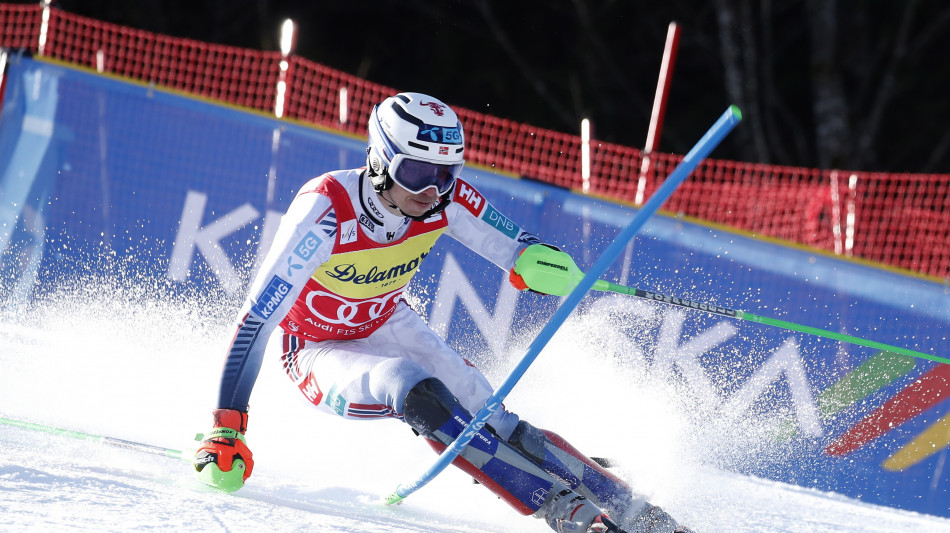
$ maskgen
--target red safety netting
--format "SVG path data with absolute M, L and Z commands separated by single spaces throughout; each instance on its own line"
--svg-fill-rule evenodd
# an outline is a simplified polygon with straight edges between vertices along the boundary
M 950 277 L 950 175 L 892 174 L 811 169 L 707 159 L 664 205 L 666 210 L 843 255 L 866 259 L 940 278 Z M 266 52 L 180 39 L 103 22 L 36 5 L 0 4 L 0 47 L 13 48 L 252 109 L 272 113 L 281 108 L 284 117 L 364 136 L 371 106 L 397 91 L 295 56 L 283 59 L 279 52 Z M 456 108 L 467 133 L 467 158 L 470 162 L 587 193 L 636 204 L 644 202 L 683 157 L 671 154 L 654 154 L 646 162 L 640 149 L 595 141 L 591 143 L 591 173 L 586 184 L 581 175 L 581 138 L 460 108 Z M 286 87 L 280 107 L 278 86 Z

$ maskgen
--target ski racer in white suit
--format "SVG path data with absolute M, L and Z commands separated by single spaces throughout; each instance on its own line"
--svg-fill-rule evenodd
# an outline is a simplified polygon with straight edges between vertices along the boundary
M 464 159 L 463 130 L 455 113 L 441 101 L 419 93 L 401 93 L 378 104 L 370 115 L 367 168 L 329 172 L 304 184 L 288 209 L 239 314 L 239 324 L 224 365 L 214 423 L 194 458 L 200 480 L 230 491 L 241 487 L 253 470 L 253 458 L 245 440 L 249 399 L 270 337 L 279 328 L 281 360 L 286 373 L 305 397 L 322 411 L 352 419 L 401 418 L 439 452 L 450 444 L 494 391 L 486 378 L 435 334 L 401 297 L 404 289 L 441 234 L 447 234 L 509 272 L 518 288 L 566 295 L 577 283 L 561 276 L 558 266 L 573 259 L 515 226 L 499 231 L 491 221 L 501 216 L 472 185 L 458 178 Z M 504 409 L 496 412 L 455 463 L 522 513 L 544 519 L 556 531 L 674 531 L 678 526 L 665 512 L 635 497 L 628 486 L 554 434 L 538 429 Z M 522 259 L 540 253 L 544 261 Z

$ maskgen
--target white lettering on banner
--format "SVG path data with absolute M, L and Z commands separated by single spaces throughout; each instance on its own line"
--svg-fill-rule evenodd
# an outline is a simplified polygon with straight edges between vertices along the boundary
M 489 312 L 471 284 L 458 262 L 452 254 L 448 253 L 443 265 L 436 293 L 431 308 L 430 327 L 444 339 L 447 335 L 457 300 L 467 309 L 476 326 L 496 356 L 501 357 L 505 355 L 504 350 L 508 341 L 508 333 L 511 329 L 518 296 L 518 292 L 504 278 L 496 300 L 494 316 Z
M 654 370 L 661 376 L 671 375 L 673 362 L 693 390 L 714 410 L 720 413 L 726 420 L 733 420 L 747 413 L 754 402 L 770 386 L 784 375 L 790 389 L 797 420 L 802 432 L 810 437 L 822 434 L 817 408 L 795 339 L 790 337 L 729 399 L 723 401 L 719 391 L 703 370 L 698 358 L 735 335 L 737 330 L 730 322 L 722 321 L 683 344 L 679 344 L 686 311 L 677 310 L 666 313 L 663 321 L 654 357 Z
M 757 398 L 761 397 L 764 392 L 784 374 L 791 394 L 797 419 L 803 434 L 812 437 L 822 436 L 822 430 L 816 405 L 803 364 L 797 340 L 793 337 L 789 337 L 742 386 L 724 405 L 722 411 L 730 419 L 737 419 L 747 413 Z
M 283 215 L 280 211 L 268 210 L 264 217 L 261 230 L 261 234 L 250 279 L 253 279 L 260 268 L 261 264 L 273 242 L 274 237 L 276 233 Z
M 691 338 L 681 345 L 682 329 L 686 314 L 684 310 L 676 310 L 666 313 L 661 326 L 654 354 L 653 370 L 658 376 L 665 377 L 671 375 L 674 361 L 679 371 L 694 391 L 700 394 L 709 401 L 718 404 L 718 389 L 707 376 L 699 361 L 699 357 L 733 337 L 738 330 L 730 323 L 722 321 L 711 328 Z
M 208 195 L 194 191 L 188 191 L 181 217 L 169 264 L 168 277 L 176 281 L 182 281 L 189 276 L 196 246 L 224 289 L 230 293 L 234 293 L 242 288 L 242 283 L 232 264 L 220 246 L 221 239 L 241 229 L 259 216 L 258 211 L 248 203 L 241 206 L 207 225 L 201 227 Z
M 54 122 L 42 117 L 28 114 L 23 117 L 22 128 L 24 132 L 29 133 L 48 138 L 52 137 L 54 126 Z
M 682 342 L 682 331 L 687 311 L 677 309 L 663 313 L 658 336 L 653 352 L 651 372 L 662 379 L 671 378 L 674 367 L 697 395 L 709 408 L 711 413 L 718 412 L 728 418 L 743 416 L 768 387 L 784 377 L 790 390 L 798 424 L 805 435 L 819 436 L 822 432 L 816 401 L 795 338 L 788 338 L 730 398 L 724 398 L 721 389 L 710 378 L 702 366 L 700 357 L 711 352 L 734 337 L 738 331 L 731 321 L 723 320 Z M 488 346 L 499 356 L 503 356 L 514 314 L 518 293 L 504 281 L 498 294 L 493 315 L 488 311 L 454 256 L 449 252 L 443 265 L 436 293 L 430 308 L 430 326 L 443 338 L 447 338 L 457 299 L 466 309 Z M 643 301 L 641 305 L 627 303 L 623 305 L 625 318 L 647 327 L 655 313 L 652 304 Z M 647 365 L 647 357 L 636 343 L 629 343 L 625 356 L 633 365 Z M 613 305 L 604 297 L 591 310 L 598 309 L 597 305 Z

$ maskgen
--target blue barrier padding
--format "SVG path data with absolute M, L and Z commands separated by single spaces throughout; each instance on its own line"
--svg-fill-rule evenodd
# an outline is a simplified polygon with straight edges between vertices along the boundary
M 324 171 L 363 165 L 365 141 L 42 61 L 14 57 L 7 69 L 7 86 L 0 114 L 0 306 L 13 307 L 41 296 L 47 290 L 97 278 L 159 284 L 169 290 L 240 297 L 269 235 L 300 185 Z M 639 315 L 617 316 L 610 334 L 629 342 L 649 365 L 667 365 L 692 390 L 712 391 L 715 415 L 762 421 L 786 417 L 794 431 L 764 443 L 761 459 L 728 466 L 736 471 L 840 493 L 874 503 L 950 517 L 946 491 L 950 480 L 946 443 L 932 447 L 901 471 L 885 469 L 883 462 L 948 415 L 948 402 L 916 398 L 921 412 L 840 458 L 824 451 L 847 430 L 938 366 L 923 360 L 845 406 L 823 404 L 837 383 L 878 354 L 873 350 L 765 326 L 649 303 L 648 320 Z M 950 290 L 937 282 L 660 214 L 649 221 L 623 257 L 608 269 L 604 279 L 943 356 L 949 355 Z M 534 294 L 513 295 L 502 272 L 448 238 L 440 240 L 410 288 L 430 322 L 475 363 L 488 367 L 518 351 L 558 303 Z M 582 269 L 588 269 L 633 217 L 635 210 L 529 180 L 517 180 L 467 165 L 463 173 L 503 214 L 573 255 Z M 578 310 L 596 312 L 622 296 L 590 295 Z M 712 331 L 723 337 L 694 355 L 689 349 Z M 198 244 L 211 235 L 221 253 L 217 256 Z M 452 289 L 459 281 L 472 285 L 474 297 Z M 680 366 L 696 362 L 701 373 L 686 375 Z M 743 413 L 720 412 L 740 405 Z M 738 401 L 755 391 L 749 403 Z

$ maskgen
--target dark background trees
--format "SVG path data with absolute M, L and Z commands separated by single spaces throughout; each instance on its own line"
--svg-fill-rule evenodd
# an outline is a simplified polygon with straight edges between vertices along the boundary
M 249 48 L 276 50 L 281 20 L 290 17 L 299 23 L 298 55 L 397 89 L 428 92 L 452 104 L 564 132 L 577 133 L 581 118 L 591 118 L 597 139 L 639 147 L 644 145 L 667 26 L 676 20 L 682 33 L 660 151 L 683 153 L 730 102 L 743 108 L 745 120 L 716 156 L 784 165 L 883 171 L 950 172 L 950 70 L 946 57 L 950 27 L 950 5 L 941 0 L 734 0 L 649 2 L 642 0 L 360 0 L 309 2 L 282 0 L 135 0 L 57 0 L 56 6 L 74 13 L 160 33 Z

